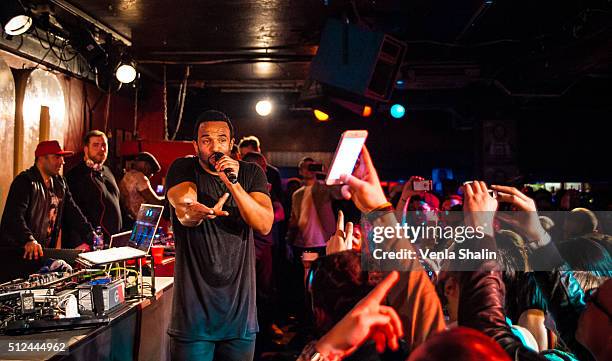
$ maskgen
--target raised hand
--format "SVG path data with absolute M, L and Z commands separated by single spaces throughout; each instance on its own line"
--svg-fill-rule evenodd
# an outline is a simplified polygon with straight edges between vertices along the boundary
M 326 254 L 328 255 L 348 250 L 353 248 L 353 222 L 348 222 L 345 227 L 344 222 L 344 215 L 341 209 L 338 213 L 338 217 L 336 231 L 330 238 L 327 242 L 326 249 Z
M 418 176 L 411 176 L 409 180 L 404 184 L 402 191 L 401 198 L 399 199 L 406 200 L 411 197 L 417 195 L 422 195 L 427 192 L 423 191 L 415 191 L 414 188 L 414 182 L 417 181 L 421 181 L 426 180 L 422 177 Z
M 392 350 L 397 350 L 399 346 L 398 340 L 403 336 L 403 330 L 400 318 L 393 308 L 381 304 L 390 290 L 399 278 L 399 274 L 394 270 L 384 279 L 341 320 L 316 343 L 316 349 L 323 355 L 331 359 L 341 359 L 349 355 L 367 340 L 371 339 L 375 341 L 377 351 L 382 353 L 388 345 Z
M 512 204 L 519 212 L 513 212 L 511 217 L 504 217 L 504 221 L 512 224 L 528 238 L 528 241 L 540 241 L 545 237 L 546 233 L 540 222 L 534 200 L 530 198 L 515 188 L 506 186 L 492 185 L 492 188 L 498 192 L 498 201 L 500 202 Z
M 359 163 L 354 170 L 352 175 L 343 175 L 339 178 L 346 184 L 342 188 L 342 194 L 345 199 L 352 199 L 358 209 L 365 213 L 369 212 L 386 203 L 387 199 L 382 189 L 377 173 L 367 149 L 364 144 L 361 154 Z
M 464 185 L 464 204 L 463 208 L 465 215 L 465 220 L 466 224 L 475 227 L 482 227 L 484 228 L 483 232 L 490 236 L 494 235 L 493 223 L 498 204 L 497 200 L 491 196 L 485 183 L 481 181 L 474 181 Z

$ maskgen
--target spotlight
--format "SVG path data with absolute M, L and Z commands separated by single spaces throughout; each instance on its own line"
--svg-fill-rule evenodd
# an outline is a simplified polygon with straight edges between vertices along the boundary
M 372 114 L 372 107 L 368 105 L 365 105 L 363 108 L 362 113 L 362 117 L 370 117 Z
M 314 109 L 314 111 L 313 112 L 317 120 L 322 121 L 326 121 L 330 118 L 328 114 L 318 109 Z
M 392 117 L 397 119 L 402 118 L 405 114 L 405 107 L 400 104 L 394 104 L 390 109 L 390 113 Z
M 4 27 L 4 30 L 7 35 L 14 36 L 23 34 L 31 28 L 33 21 L 31 17 L 27 15 L 24 9 L 19 2 L 9 0 L 0 6 L 1 13 L 0 20 Z
M 269 115 L 272 111 L 273 106 L 272 105 L 271 101 L 270 101 L 266 99 L 265 100 L 261 100 L 256 103 L 255 109 L 256 111 L 259 115 L 264 117 Z
M 123 83 L 130 83 L 136 79 L 137 73 L 134 62 L 122 62 L 117 68 L 115 72 L 116 79 Z
M 5 31 L 8 35 L 20 35 L 26 32 L 31 27 L 32 23 L 32 18 L 26 15 L 18 15 L 9 20 L 4 27 Z

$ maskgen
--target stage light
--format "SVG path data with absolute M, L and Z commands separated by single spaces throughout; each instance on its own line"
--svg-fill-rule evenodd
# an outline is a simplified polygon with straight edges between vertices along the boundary
M 122 83 L 130 83 L 136 79 L 137 73 L 134 63 L 130 62 L 125 63 L 121 63 L 117 68 L 115 74 L 116 78 Z
M 9 20 L 4 27 L 5 31 L 8 35 L 20 35 L 26 32 L 31 27 L 32 23 L 32 18 L 28 16 L 24 15 L 18 15 Z
M 368 105 L 366 105 L 363 107 L 362 116 L 365 117 L 370 117 L 372 114 L 372 107 Z
M 317 120 L 322 121 L 326 121 L 330 118 L 328 114 L 318 109 L 314 109 L 314 112 L 313 112 Z
M 0 7 L 2 13 L 0 20 L 4 27 L 4 30 L 7 35 L 14 36 L 23 34 L 31 28 L 33 21 L 31 17 L 27 15 L 24 9 L 18 1 L 10 1 L 3 0 L 3 3 Z
M 405 107 L 400 104 L 394 104 L 390 109 L 390 113 L 392 117 L 397 119 L 402 118 L 405 114 Z
M 256 103 L 255 109 L 257 113 L 261 116 L 268 116 L 272 111 L 273 106 L 270 100 L 264 99 L 266 100 L 261 100 Z

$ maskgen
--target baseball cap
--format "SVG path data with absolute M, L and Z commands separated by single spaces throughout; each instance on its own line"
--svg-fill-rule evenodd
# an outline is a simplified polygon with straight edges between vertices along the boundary
M 151 153 L 147 152 L 140 152 L 135 156 L 133 160 L 136 161 L 143 161 L 148 162 L 151 166 L 151 170 L 153 173 L 157 173 L 161 170 L 161 166 L 157 160 Z
M 75 153 L 71 151 L 64 151 L 57 140 L 52 140 L 48 141 L 44 141 L 39 143 L 36 148 L 35 153 L 35 157 L 45 156 L 51 154 L 65 156 L 71 156 Z

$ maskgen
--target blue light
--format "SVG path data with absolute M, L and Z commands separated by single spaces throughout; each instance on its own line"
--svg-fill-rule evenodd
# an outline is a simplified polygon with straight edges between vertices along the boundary
M 397 119 L 402 118 L 405 114 L 405 107 L 400 104 L 395 104 L 391 107 L 390 112 L 390 113 L 392 117 Z

